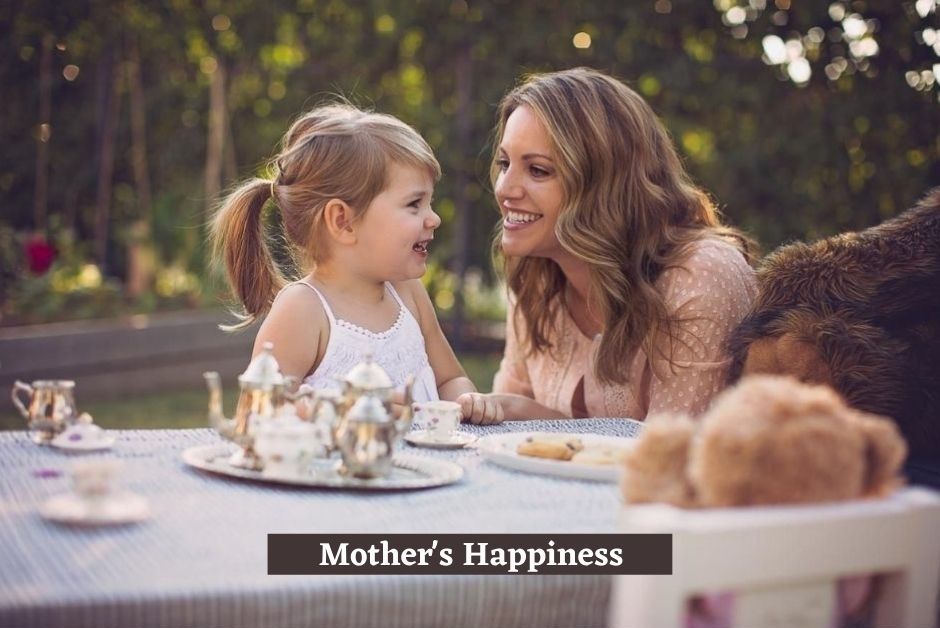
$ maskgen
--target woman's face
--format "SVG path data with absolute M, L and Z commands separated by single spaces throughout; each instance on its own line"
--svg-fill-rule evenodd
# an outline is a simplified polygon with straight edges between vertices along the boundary
M 526 256 L 556 258 L 564 252 L 557 239 L 554 230 L 564 199 L 562 184 L 549 136 L 543 125 L 528 106 L 520 106 L 507 118 L 496 161 L 499 169 L 495 185 L 495 194 L 503 218 L 501 243 L 504 254 L 517 257 Z

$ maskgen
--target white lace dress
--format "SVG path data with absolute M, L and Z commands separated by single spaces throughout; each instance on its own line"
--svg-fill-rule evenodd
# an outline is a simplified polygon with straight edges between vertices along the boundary
M 316 287 L 304 281 L 299 281 L 295 283 L 305 286 L 317 294 L 322 303 L 330 324 L 330 336 L 324 356 L 314 372 L 304 379 L 303 385 L 316 389 L 337 388 L 343 377 L 368 354 L 372 355 L 375 362 L 385 370 L 398 390 L 402 390 L 408 375 L 414 375 L 415 381 L 413 391 L 414 402 L 438 400 L 436 380 L 428 359 L 422 332 L 416 319 L 404 304 L 392 285 L 386 282 L 386 289 L 398 303 L 399 309 L 398 317 L 390 328 L 382 332 L 373 332 L 348 321 L 336 318 L 326 298 Z

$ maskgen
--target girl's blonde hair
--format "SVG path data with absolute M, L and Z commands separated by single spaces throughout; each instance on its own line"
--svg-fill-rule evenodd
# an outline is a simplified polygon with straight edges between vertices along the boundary
M 554 232 L 562 248 L 589 265 L 590 281 L 589 305 L 604 322 L 604 340 L 596 356 L 595 371 L 601 381 L 623 383 L 626 376 L 625 359 L 636 347 L 674 367 L 672 356 L 681 322 L 654 285 L 665 268 L 679 267 L 691 244 L 708 236 L 730 237 L 752 262 L 753 244 L 740 233 L 721 224 L 718 211 L 705 192 L 698 188 L 686 173 L 668 133 L 647 103 L 624 83 L 593 69 L 580 68 L 531 76 L 505 96 L 498 107 L 495 146 L 501 142 L 508 117 L 518 108 L 525 105 L 537 116 L 550 137 L 565 197 Z M 529 353 L 551 350 L 550 331 L 564 302 L 566 280 L 559 266 L 551 259 L 532 257 L 504 258 L 503 266 L 508 286 L 516 298 L 517 319 L 522 316 Z M 490 174 L 494 187 L 499 170 L 498 155 L 495 151 Z M 501 226 L 494 242 L 494 253 L 499 254 Z
M 275 296 L 288 280 L 272 256 L 266 236 L 262 214 L 267 201 L 273 198 L 278 209 L 292 256 L 306 268 L 325 260 L 328 251 L 321 238 L 323 211 L 330 200 L 338 199 L 350 206 L 359 218 L 374 198 L 388 186 L 387 174 L 390 162 L 425 169 L 435 182 L 441 175 L 441 168 L 425 140 L 410 126 L 390 115 L 364 111 L 347 104 L 333 104 L 319 107 L 299 117 L 283 137 L 281 151 L 271 162 L 273 179 L 253 178 L 243 183 L 224 200 L 211 222 L 211 238 L 215 258 L 223 261 L 232 290 L 243 308 L 239 323 L 228 328 L 232 330 L 246 327 L 268 311 Z

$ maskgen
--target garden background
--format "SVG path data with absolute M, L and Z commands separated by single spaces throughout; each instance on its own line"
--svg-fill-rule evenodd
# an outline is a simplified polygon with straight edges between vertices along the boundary
M 206 253 L 205 225 L 221 193 L 243 177 L 265 172 L 280 136 L 297 113 L 335 96 L 399 116 L 426 136 L 444 168 L 435 206 L 443 218 L 426 281 L 449 335 L 482 390 L 488 389 L 498 353 L 504 294 L 490 262 L 489 243 L 498 217 L 487 175 L 495 106 L 504 92 L 526 73 L 587 65 L 625 79 L 650 102 L 672 133 L 693 177 L 713 194 L 729 221 L 749 231 L 767 252 L 784 242 L 868 227 L 904 210 L 940 181 L 940 23 L 936 0 L 897 1 L 695 0 L 591 1 L 337 0 L 203 1 L 3 0 L 0 4 L 0 111 L 0 383 L 7 385 L 33 344 L 12 344 L 25 338 L 51 338 L 50 322 L 108 319 L 123 327 L 145 327 L 168 312 L 209 312 L 222 322 L 227 294 Z M 203 393 L 174 382 L 171 393 L 153 377 L 153 391 L 121 384 L 122 367 L 109 374 L 111 402 L 86 405 L 104 425 L 202 424 Z M 82 406 L 82 372 L 94 369 L 95 351 L 73 373 Z M 0 426 L 19 427 L 19 420 L 3 407 Z M 246 362 L 251 333 L 239 339 L 239 360 Z M 268 212 L 271 231 L 279 229 L 276 212 Z

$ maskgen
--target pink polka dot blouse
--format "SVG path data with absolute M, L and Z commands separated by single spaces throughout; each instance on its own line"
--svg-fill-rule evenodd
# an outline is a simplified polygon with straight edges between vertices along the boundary
M 572 404 L 578 383 L 584 379 L 584 404 L 590 417 L 626 417 L 642 420 L 652 413 L 679 412 L 696 415 L 704 411 L 723 386 L 729 361 L 724 348 L 726 338 L 749 310 L 757 291 L 754 271 L 735 246 L 720 239 L 706 239 L 695 244 L 681 267 L 666 269 L 655 283 L 666 297 L 667 305 L 684 320 L 673 354 L 674 368 L 658 357 L 651 359 L 641 348 L 626 357 L 624 363 L 628 376 L 624 384 L 605 384 L 598 381 L 593 372 L 594 356 L 603 339 L 602 334 L 592 338 L 585 336 L 562 307 L 551 338 L 555 351 L 527 356 L 511 322 L 514 315 L 512 301 L 509 308 L 505 353 L 493 384 L 493 392 L 521 394 L 569 416 L 573 416 Z

